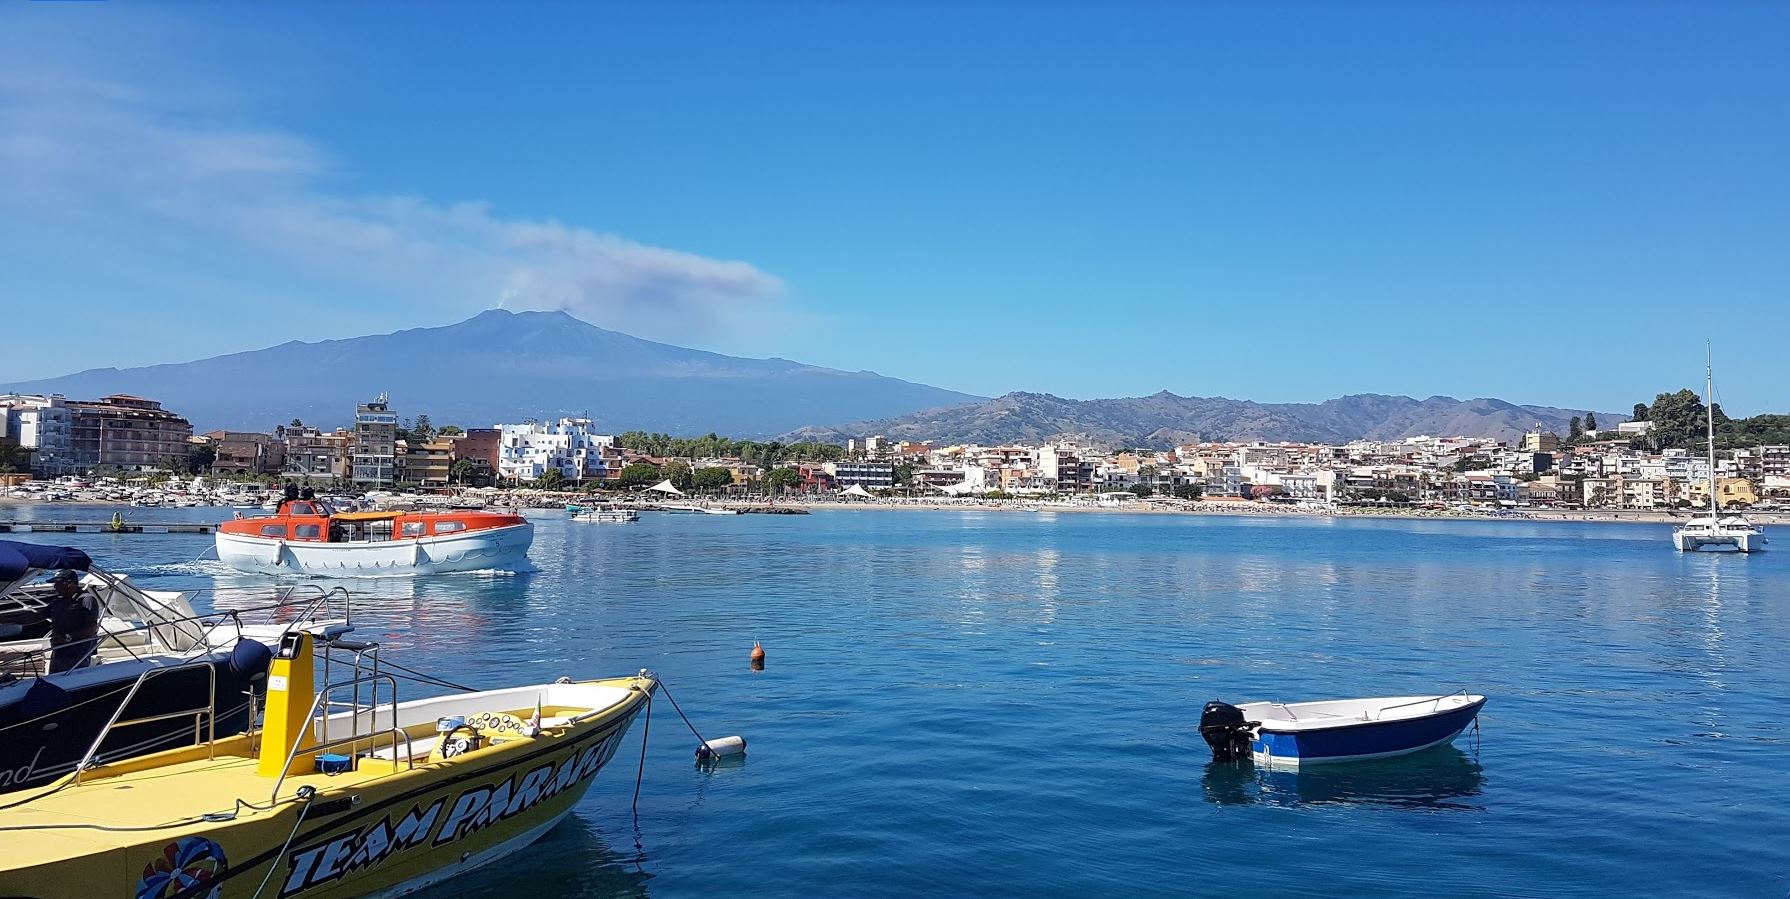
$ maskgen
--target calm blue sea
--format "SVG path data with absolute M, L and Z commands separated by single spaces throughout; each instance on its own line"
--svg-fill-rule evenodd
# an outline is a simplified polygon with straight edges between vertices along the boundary
M 1778 529 L 1779 550 L 1751 556 L 1676 554 L 1662 525 L 1222 518 L 997 512 L 840 511 L 803 517 L 649 515 L 634 525 L 596 525 L 539 517 L 534 573 L 355 581 L 362 634 L 383 639 L 391 658 L 476 686 L 655 669 L 705 735 L 744 734 L 751 746 L 744 764 L 705 772 L 692 763 L 693 739 L 665 702 L 656 703 L 638 818 L 629 813 L 637 750 L 622 751 L 572 819 L 528 855 L 461 885 L 467 896 L 595 897 L 1028 896 L 1786 896 L 1790 878 L 1790 529 Z M 1461 687 L 1490 695 L 1478 743 L 1401 760 L 1302 774 L 1214 768 L 1195 728 L 1202 703 L 1448 692 Z M 66 535 L 102 561 L 154 586 L 254 595 L 268 584 L 197 561 L 209 537 Z M 102 520 L 110 511 L 37 508 L 0 514 Z M 219 511 L 132 510 L 138 520 L 207 519 Z M 768 650 L 766 671 L 748 670 L 754 640 Z

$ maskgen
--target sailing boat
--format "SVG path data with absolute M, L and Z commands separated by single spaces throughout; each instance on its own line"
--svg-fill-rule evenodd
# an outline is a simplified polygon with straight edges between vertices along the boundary
M 1739 513 L 1722 514 L 1719 507 L 1718 479 L 1716 474 L 1713 423 L 1713 385 L 1712 362 L 1706 362 L 1706 389 L 1704 399 L 1706 409 L 1709 471 L 1708 491 L 1710 506 L 1707 513 L 1694 515 L 1690 521 L 1673 529 L 1673 543 L 1679 551 L 1694 551 L 1707 546 L 1731 546 L 1744 554 L 1761 548 L 1767 542 L 1762 530 Z

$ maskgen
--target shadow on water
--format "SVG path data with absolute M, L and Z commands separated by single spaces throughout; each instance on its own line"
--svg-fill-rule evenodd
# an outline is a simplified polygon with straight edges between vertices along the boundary
M 1483 792 L 1482 766 L 1462 750 L 1449 746 L 1394 759 L 1309 767 L 1302 770 L 1268 769 L 1249 762 L 1209 764 L 1201 781 L 1206 800 L 1221 805 L 1266 805 L 1282 807 L 1341 805 L 1444 810 L 1482 810 L 1481 803 L 1467 801 Z
M 508 899 L 524 894 L 570 899 L 617 899 L 648 896 L 647 883 L 654 876 L 642 868 L 639 854 L 618 852 L 610 847 L 591 824 L 573 814 L 519 856 L 475 872 L 457 881 L 451 894 L 469 899 Z M 524 870 L 516 864 L 516 859 L 527 859 Z

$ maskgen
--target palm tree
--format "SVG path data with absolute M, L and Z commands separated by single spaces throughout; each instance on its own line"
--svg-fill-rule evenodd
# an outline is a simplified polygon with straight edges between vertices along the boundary
M 0 472 L 9 473 L 19 471 L 23 467 L 28 466 L 31 450 L 10 442 L 0 442 Z

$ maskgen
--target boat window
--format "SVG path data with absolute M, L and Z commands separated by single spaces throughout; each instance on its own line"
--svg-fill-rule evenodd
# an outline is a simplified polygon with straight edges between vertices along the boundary
M 318 539 L 321 535 L 321 525 L 317 524 L 300 524 L 295 526 L 294 533 L 296 539 Z
M 300 502 L 290 504 L 288 512 L 292 515 L 311 515 L 316 514 L 313 504 Z
M 441 534 L 457 532 L 465 530 L 466 526 L 463 521 L 437 521 L 434 530 L 436 534 Z
M 413 537 L 424 536 L 426 529 L 426 523 L 418 521 L 419 522 L 406 522 L 402 524 L 401 535 L 407 537 Z
M 284 525 L 276 524 L 268 524 L 261 527 L 261 536 L 272 537 L 282 537 L 286 534 L 286 529 Z

